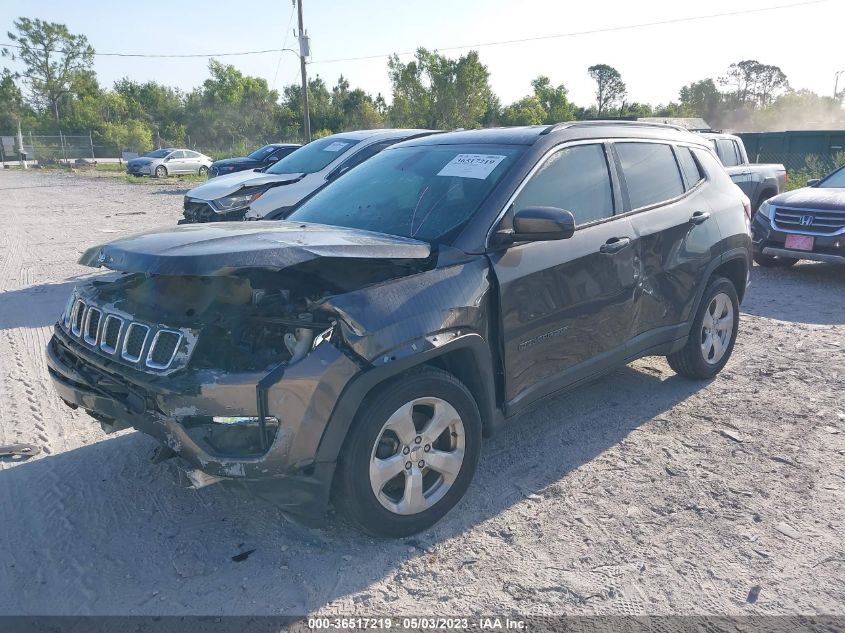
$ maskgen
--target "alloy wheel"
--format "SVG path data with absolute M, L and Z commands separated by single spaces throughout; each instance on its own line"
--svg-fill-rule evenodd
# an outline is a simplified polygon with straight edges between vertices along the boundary
M 415 399 L 403 405 L 388 418 L 378 435 L 371 453 L 369 474 L 372 491 L 382 506 L 395 514 L 406 515 L 418 514 L 432 507 L 446 495 L 458 476 L 464 461 L 466 435 L 462 419 L 454 407 L 445 400 L 433 396 Z
M 709 364 L 714 365 L 720 362 L 728 349 L 733 335 L 734 319 L 734 311 L 733 304 L 729 296 L 724 293 L 718 293 L 711 299 L 702 321 L 701 340 L 701 350 L 705 361 Z

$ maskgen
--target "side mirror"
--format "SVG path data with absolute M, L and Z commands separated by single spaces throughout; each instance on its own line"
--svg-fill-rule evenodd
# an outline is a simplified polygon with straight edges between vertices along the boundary
M 513 229 L 497 232 L 501 242 L 510 243 L 528 241 L 550 241 L 570 238 L 574 234 L 576 222 L 573 214 L 569 211 L 554 207 L 536 207 L 526 207 L 516 212 L 513 218 Z
M 821 180 L 822 179 L 815 178 L 817 179 L 810 179 L 806 182 L 806 186 L 810 187 L 814 187 L 818 185 Z

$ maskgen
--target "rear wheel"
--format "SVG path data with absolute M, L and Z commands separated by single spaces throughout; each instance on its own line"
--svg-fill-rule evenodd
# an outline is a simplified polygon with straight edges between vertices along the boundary
M 795 264 L 799 261 L 797 258 L 784 257 L 780 256 L 773 256 L 755 253 L 753 258 L 756 263 L 762 267 L 772 268 L 783 267 L 789 267 Z
M 333 496 L 334 503 L 352 522 L 370 534 L 387 537 L 402 537 L 422 531 L 441 519 L 463 496 L 476 470 L 480 454 L 481 422 L 476 403 L 467 388 L 451 374 L 435 368 L 427 367 L 391 381 L 376 390 L 361 407 L 341 453 Z
M 203 165 L 199 167 L 199 171 L 198 172 L 199 176 L 206 176 L 208 173 L 208 167 L 207 167 Z
M 166 167 L 162 165 L 159 165 L 155 170 L 155 176 L 158 178 L 163 178 L 167 177 L 168 173 Z
M 735 343 L 739 319 L 739 308 L 736 290 L 732 282 L 722 277 L 715 277 L 710 282 L 704 294 L 685 346 L 678 351 L 666 357 L 671 368 L 680 375 L 691 378 L 703 379 L 712 378 L 723 368 L 730 358 Z

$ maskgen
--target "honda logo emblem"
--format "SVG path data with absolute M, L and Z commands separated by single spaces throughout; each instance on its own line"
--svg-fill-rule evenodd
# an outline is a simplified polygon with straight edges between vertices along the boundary
M 814 217 L 811 215 L 803 215 L 801 218 L 800 222 L 801 226 L 810 226 L 812 225 L 814 221 Z

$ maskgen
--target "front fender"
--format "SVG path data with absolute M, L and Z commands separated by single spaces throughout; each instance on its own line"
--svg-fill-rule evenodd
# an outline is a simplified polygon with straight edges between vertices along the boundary
M 316 462 L 336 462 L 357 412 L 367 395 L 380 384 L 414 368 L 456 351 L 467 350 L 478 368 L 479 383 L 474 391 L 484 425 L 492 426 L 500 422 L 495 400 L 495 389 L 493 377 L 493 362 L 489 343 L 478 333 L 462 333 L 458 330 L 446 330 L 410 342 L 392 351 L 369 369 L 360 373 L 347 384 L 338 400 L 323 434 L 316 455 Z

